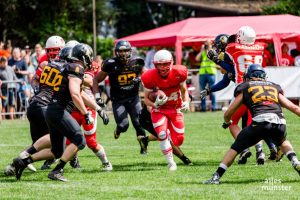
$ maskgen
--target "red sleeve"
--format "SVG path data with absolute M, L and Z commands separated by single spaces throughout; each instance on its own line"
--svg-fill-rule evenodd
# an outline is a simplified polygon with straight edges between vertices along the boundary
M 183 82 L 187 79 L 188 75 L 188 71 L 186 67 L 182 65 L 180 65 L 179 68 L 178 73 L 179 71 L 180 78 L 180 82 Z
M 154 88 L 153 81 L 151 79 L 151 74 L 152 70 L 150 70 L 146 71 L 146 72 L 142 74 L 141 78 L 143 85 L 146 89 L 151 90 Z

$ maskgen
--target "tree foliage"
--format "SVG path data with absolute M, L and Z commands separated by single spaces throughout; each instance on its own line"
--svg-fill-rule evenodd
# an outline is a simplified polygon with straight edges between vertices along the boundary
M 275 6 L 269 7 L 264 8 L 264 14 L 290 14 L 300 16 L 300 1 L 290 0 L 280 0 Z

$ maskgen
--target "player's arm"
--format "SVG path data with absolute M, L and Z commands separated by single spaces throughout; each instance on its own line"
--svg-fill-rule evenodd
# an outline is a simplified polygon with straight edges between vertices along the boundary
M 93 79 L 93 91 L 95 95 L 96 100 L 100 98 L 100 96 L 98 84 L 104 80 L 106 78 L 107 74 L 107 73 L 103 71 L 99 71 L 101 72 L 97 73 Z
M 243 93 L 240 93 L 234 100 L 230 105 L 226 112 L 225 111 L 224 118 L 224 123 L 225 123 L 229 124 L 231 120 L 232 115 L 235 113 L 238 108 L 242 105 Z
M 86 108 L 82 98 L 81 95 L 80 86 L 82 82 L 83 81 L 79 78 L 71 75 L 68 76 L 69 82 L 69 89 L 71 96 L 72 99 L 74 104 L 83 115 L 89 114 Z
M 186 81 L 185 81 L 181 83 L 180 84 L 180 89 L 182 101 L 185 102 L 189 100 L 189 94 L 188 93 Z
M 152 90 L 149 90 L 145 88 L 144 89 L 144 103 L 148 106 L 155 108 L 154 102 L 153 102 L 149 99 L 149 95 L 151 91 Z
M 279 99 L 279 101 L 282 107 L 286 108 L 292 112 L 300 117 L 300 108 L 293 103 L 283 95 L 280 92 L 278 97 Z

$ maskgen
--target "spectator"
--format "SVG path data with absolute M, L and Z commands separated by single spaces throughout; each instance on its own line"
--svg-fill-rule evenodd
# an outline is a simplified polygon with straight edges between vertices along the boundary
M 43 49 L 41 45 L 39 43 L 35 45 L 34 53 L 31 56 L 31 60 L 33 67 L 34 65 L 35 70 L 36 70 L 39 64 L 38 61 L 40 59 L 41 55 L 45 54 L 43 53 Z
M 154 55 L 157 51 L 161 49 L 161 47 L 159 46 L 154 46 L 154 48 L 150 50 L 146 53 L 145 64 L 146 69 L 150 69 L 154 68 L 153 60 L 154 56 Z
M 295 58 L 296 57 L 300 55 L 300 41 L 297 41 L 296 44 L 296 48 L 291 50 L 291 56 Z
M 26 55 L 29 55 L 30 57 L 31 53 L 32 53 L 29 45 L 26 45 L 25 48 Z
M 262 67 L 271 66 L 275 65 L 272 63 L 274 63 L 272 54 L 270 52 L 268 49 L 269 45 L 265 48 L 264 49 L 263 58 Z
M 282 48 L 282 53 L 281 64 L 280 62 L 279 66 L 294 66 L 294 58 L 288 54 L 289 48 L 287 44 L 285 43 L 284 42 L 281 48 Z
M 10 53 L 5 50 L 4 46 L 5 46 L 3 42 L 1 40 L 0 42 L 0 55 L 1 57 L 4 56 L 7 58 L 10 56 Z
M 34 75 L 36 70 L 35 69 L 31 62 L 30 56 L 28 53 L 26 56 L 25 54 L 24 60 L 26 64 L 29 67 L 27 68 L 28 74 L 26 79 L 26 83 L 28 87 L 30 92 L 30 96 L 32 96 L 34 92 L 32 87 L 31 86 L 32 79 Z
M 200 65 L 200 61 L 199 63 L 196 59 L 196 56 L 199 54 L 200 50 L 200 46 L 193 45 L 195 46 L 192 47 L 192 51 L 190 51 L 188 55 L 190 64 L 190 68 L 193 69 L 199 69 Z M 197 72 L 193 72 L 193 74 L 197 74 Z
M 15 99 L 16 83 L 2 83 L 1 87 L 2 99 L 3 99 L 2 104 L 2 112 L 4 113 L 6 112 L 6 108 L 8 105 L 8 111 L 10 114 L 10 119 L 13 119 L 14 117 Z M 17 79 L 16 75 L 13 69 L 9 66 L 8 67 L 8 62 L 6 57 L 1 57 L 0 60 L 0 77 L 1 81 L 16 81 Z
M 207 84 L 210 89 L 212 85 L 214 85 L 216 77 L 217 70 L 217 66 L 213 61 L 209 60 L 207 56 L 207 52 L 211 49 L 211 44 L 210 42 L 206 42 L 203 49 L 196 57 L 196 61 L 200 61 L 199 78 L 200 91 L 204 90 L 206 88 Z M 212 111 L 216 111 L 216 103 L 215 94 L 211 93 L 210 96 L 212 107 Z M 206 111 L 206 99 L 201 99 L 201 111 L 204 112 Z

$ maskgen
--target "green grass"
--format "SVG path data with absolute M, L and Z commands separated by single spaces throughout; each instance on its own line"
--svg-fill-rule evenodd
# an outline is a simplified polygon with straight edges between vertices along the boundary
M 113 139 L 114 121 L 111 116 L 111 122 L 107 127 L 98 122 L 98 141 L 105 147 L 109 160 L 113 163 L 114 171 L 105 173 L 101 171 L 100 162 L 88 148 L 80 152 L 79 157 L 82 168 L 78 170 L 71 168 L 68 164 L 65 168 L 65 176 L 69 181 L 65 183 L 52 181 L 47 178 L 49 170 L 45 171 L 38 170 L 35 174 L 25 169 L 21 181 L 16 181 L 14 177 L 5 177 L 1 172 L 0 177 L 0 199 L 153 199 L 277 199 L 281 198 L 290 199 L 299 199 L 299 177 L 285 157 L 282 162 L 277 163 L 268 161 L 264 166 L 255 166 L 255 156 L 251 157 L 246 165 L 240 166 L 235 162 L 223 176 L 221 185 L 203 185 L 202 181 L 208 179 L 216 169 L 223 156 L 230 146 L 233 140 L 228 130 L 221 129 L 223 111 L 213 113 L 187 113 L 185 119 L 186 126 L 185 139 L 182 149 L 193 162 L 194 166 L 185 166 L 175 157 L 178 167 L 177 172 L 169 172 L 164 158 L 159 149 L 158 142 L 152 142 L 149 147 L 147 156 L 139 155 L 139 147 L 135 137 L 135 133 L 132 127 L 117 140 Z M 0 168 L 4 169 L 20 151 L 30 144 L 29 127 L 27 120 L 16 120 L 14 121 L 2 121 L 0 125 Z M 298 137 L 300 130 L 299 118 L 287 111 L 288 131 L 288 137 L 291 141 L 296 151 L 300 152 L 300 141 Z M 272 184 L 264 183 L 266 179 L 275 179 L 281 182 L 274 185 L 290 187 L 290 191 L 266 191 L 261 188 Z M 38 169 L 42 165 L 42 161 L 34 164 Z M 256 150 L 252 149 L 253 155 Z

